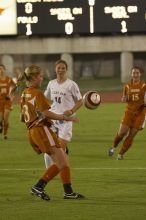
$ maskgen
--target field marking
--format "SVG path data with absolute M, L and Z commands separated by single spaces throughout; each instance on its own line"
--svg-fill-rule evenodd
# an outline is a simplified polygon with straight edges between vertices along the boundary
M 124 168 L 118 167 L 120 168 L 116 167 L 118 168 L 106 167 L 81 167 L 79 168 L 71 168 L 71 170 L 86 170 L 84 171 L 89 170 L 146 170 L 146 167 L 136 167 L 130 168 L 126 167 Z M 44 169 L 42 168 L 13 168 L 15 169 L 7 168 L 0 168 L 0 171 L 41 171 Z

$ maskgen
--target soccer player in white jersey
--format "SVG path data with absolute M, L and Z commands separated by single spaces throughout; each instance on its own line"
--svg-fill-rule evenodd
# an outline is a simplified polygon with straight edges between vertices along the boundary
M 68 115 L 69 116 L 74 115 L 77 110 L 82 106 L 82 96 L 79 89 L 78 85 L 72 80 L 68 78 L 67 74 L 68 66 L 65 60 L 58 60 L 55 64 L 56 79 L 52 80 L 49 82 L 45 92 L 45 96 L 49 98 L 52 102 L 51 111 L 55 113 L 60 114 L 64 113 Z M 72 136 L 72 122 L 68 121 L 62 121 L 56 120 L 58 121 L 54 121 L 54 127 L 59 138 L 61 143 L 62 148 L 67 152 L 68 150 L 68 144 L 71 140 Z M 44 156 L 45 164 L 46 168 L 51 165 L 52 161 L 50 157 L 46 154 L 44 154 Z

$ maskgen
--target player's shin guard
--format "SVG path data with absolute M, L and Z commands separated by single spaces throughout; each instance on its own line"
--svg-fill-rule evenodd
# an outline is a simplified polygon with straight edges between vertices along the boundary
M 42 179 L 47 182 L 48 182 L 56 176 L 60 171 L 60 170 L 56 164 L 51 165 L 47 170 L 46 170 L 41 179 Z
M 64 167 L 60 172 L 60 176 L 63 184 L 65 194 L 66 193 L 72 193 L 73 191 L 71 185 L 70 169 L 69 167 L 68 167 Z

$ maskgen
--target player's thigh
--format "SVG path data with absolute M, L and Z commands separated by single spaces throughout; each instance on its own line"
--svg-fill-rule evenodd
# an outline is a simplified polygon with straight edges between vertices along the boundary
M 125 128 L 126 130 L 126 126 L 130 128 L 133 124 L 134 116 L 131 112 L 127 111 L 125 111 L 124 115 L 121 121 L 121 123 L 124 127 L 125 124 Z
M 128 135 L 128 137 L 133 138 L 135 137 L 139 130 L 139 129 L 132 127 L 134 128 L 130 128 Z
M 12 109 L 12 101 L 10 100 L 6 100 L 4 106 L 5 110 L 7 110 L 11 111 Z
M 0 120 L 3 120 L 3 111 L 0 111 Z
M 52 147 L 52 151 L 53 151 L 52 155 L 51 155 L 53 160 L 61 170 L 63 168 L 70 165 L 69 164 L 69 163 L 66 155 L 63 149 L 62 148 L 58 148 Z
M 118 135 L 120 136 L 124 136 L 128 133 L 129 129 L 129 126 L 125 124 L 121 123 L 118 131 Z
M 135 118 L 135 120 L 133 124 L 133 127 L 137 129 L 137 130 L 141 130 L 144 125 L 145 119 L 145 114 L 143 113 L 140 114 L 140 112 Z
M 4 110 L 4 102 L 2 100 L 0 103 L 0 117 L 3 116 Z

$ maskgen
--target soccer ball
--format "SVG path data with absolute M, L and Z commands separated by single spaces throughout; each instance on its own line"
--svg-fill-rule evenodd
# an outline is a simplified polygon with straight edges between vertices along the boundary
M 92 110 L 97 108 L 100 104 L 101 102 L 101 98 L 98 92 L 96 91 L 90 91 L 86 92 L 83 96 L 83 103 L 85 107 Z

